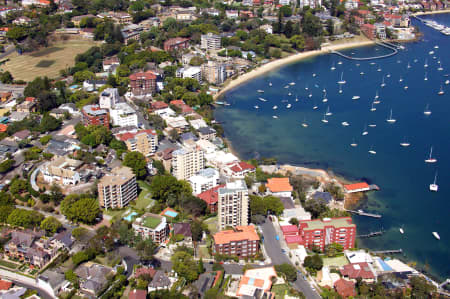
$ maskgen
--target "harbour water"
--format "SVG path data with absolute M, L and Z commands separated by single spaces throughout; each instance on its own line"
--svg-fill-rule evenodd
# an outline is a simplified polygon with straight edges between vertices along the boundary
M 216 119 L 223 123 L 225 134 L 241 157 L 245 159 L 257 157 L 276 157 L 279 162 L 316 168 L 328 169 L 349 179 L 366 181 L 379 185 L 382 190 L 368 194 L 368 200 L 361 205 L 363 209 L 384 215 L 381 219 L 366 218 L 354 216 L 359 235 L 383 229 L 387 232 L 379 237 L 358 240 L 358 246 L 378 250 L 403 248 L 403 260 L 416 261 L 417 265 L 439 279 L 450 278 L 450 261 L 450 224 L 447 219 L 450 211 L 450 136 L 449 132 L 450 96 L 450 85 L 445 85 L 445 81 L 450 79 L 450 38 L 413 20 L 424 35 L 421 41 L 405 44 L 405 49 L 390 58 L 370 61 L 351 61 L 332 54 L 323 55 L 289 65 L 261 76 L 228 92 L 223 99 L 232 105 L 216 109 Z M 377 56 L 392 51 L 375 45 L 343 51 L 346 55 L 360 57 Z M 422 17 L 432 19 L 450 27 L 450 13 Z M 433 181 L 437 170 L 438 192 L 430 192 L 429 186 Z M 425 163 L 432 145 L 436 163 Z M 377 111 L 371 111 L 372 103 L 378 90 L 380 104 L 373 104 Z M 339 94 L 339 82 L 342 73 L 345 82 Z M 322 122 L 328 107 L 332 115 L 325 116 L 329 123 Z M 441 240 L 437 240 L 431 235 L 435 231 L 439 233 Z M 394 122 L 387 122 L 391 109 Z M 411 145 L 405 148 L 399 144 L 406 141 Z M 424 114 L 427 104 L 432 115 Z M 328 101 L 323 102 L 325 88 Z M 438 95 L 441 85 L 445 94 Z M 350 126 L 341 125 L 345 120 Z M 381 87 L 383 77 L 386 85 Z M 399 234 L 402 226 L 405 233 Z M 366 127 L 368 134 L 362 135 Z M 259 96 L 268 101 L 260 101 Z M 306 128 L 302 126 L 304 122 L 308 124 Z M 355 148 L 350 143 L 358 143 Z M 361 97 L 354 101 L 353 96 Z M 377 154 L 370 154 L 370 149 Z M 329 69 L 334 65 L 336 70 Z

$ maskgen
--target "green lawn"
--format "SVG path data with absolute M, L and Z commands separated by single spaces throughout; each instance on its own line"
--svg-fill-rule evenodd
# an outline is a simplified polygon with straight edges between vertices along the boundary
M 6 267 L 6 268 L 15 269 L 19 266 L 18 264 L 3 260 L 0 260 L 0 265 Z
M 218 221 L 217 215 L 216 217 L 212 217 L 205 220 L 204 222 L 208 225 L 208 229 L 210 230 L 211 234 L 215 234 L 218 230 L 217 225 L 217 219 Z
M 136 209 L 144 209 L 149 208 L 153 205 L 155 201 L 152 199 L 151 200 L 150 186 L 147 182 L 143 181 L 138 181 L 139 186 L 141 190 L 135 205 Z
M 207 259 L 210 259 L 211 257 L 208 250 L 207 246 L 201 245 L 199 248 L 199 253 L 200 257 Z
M 325 257 L 323 258 L 323 262 L 324 266 L 333 266 L 340 267 L 348 264 L 348 262 L 345 256 L 341 256 L 339 257 L 329 258 Z
M 161 221 L 161 219 L 154 217 L 149 216 L 145 217 L 143 225 L 152 229 L 156 228 Z
M 104 210 L 103 213 L 114 218 L 117 216 L 119 216 L 121 219 L 124 213 L 130 210 L 128 209 L 114 210 L 108 209 L 110 210 Z
M 286 284 L 277 284 L 272 286 L 272 292 L 275 293 L 275 298 L 284 298 L 285 295 L 288 294 L 289 288 L 290 287 Z

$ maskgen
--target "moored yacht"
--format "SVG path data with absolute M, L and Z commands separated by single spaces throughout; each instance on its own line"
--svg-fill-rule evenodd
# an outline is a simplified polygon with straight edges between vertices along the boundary
M 396 119 L 393 119 L 392 116 L 392 108 L 390 111 L 390 115 L 388 119 L 386 121 L 389 123 L 395 123 L 396 121 Z
M 425 162 L 427 163 L 436 163 L 437 161 L 437 159 L 432 157 L 433 148 L 431 145 L 429 156 L 426 160 L 425 158 Z
M 436 184 L 437 180 L 437 173 L 436 171 L 434 181 L 432 184 L 431 183 L 429 187 L 430 191 L 435 192 L 439 191 L 438 190 L 438 185 Z

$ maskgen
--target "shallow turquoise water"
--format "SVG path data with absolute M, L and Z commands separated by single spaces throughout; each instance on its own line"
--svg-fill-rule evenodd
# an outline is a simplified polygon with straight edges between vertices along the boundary
M 450 263 L 450 226 L 447 219 L 450 214 L 450 172 L 450 136 L 449 132 L 450 96 L 450 85 L 443 84 L 450 72 L 450 37 L 415 22 L 424 34 L 423 41 L 405 44 L 406 49 L 392 57 L 380 60 L 355 62 L 333 55 L 324 55 L 290 65 L 264 75 L 232 90 L 225 95 L 225 100 L 232 105 L 217 109 L 215 118 L 224 123 L 225 134 L 242 158 L 265 157 L 277 157 L 279 162 L 329 169 L 348 178 L 373 182 L 381 187 L 381 191 L 369 194 L 369 199 L 364 205 L 364 209 L 383 214 L 382 220 L 354 217 L 359 233 L 365 233 L 383 228 L 387 231 L 383 236 L 371 239 L 359 240 L 359 245 L 375 249 L 395 249 L 402 248 L 405 252 L 404 259 L 416 261 L 438 278 L 450 277 L 450 267 L 446 266 Z M 348 50 L 344 53 L 361 57 L 374 56 L 390 52 L 384 48 L 372 46 Z M 427 16 L 450 27 L 450 14 Z M 438 160 L 436 164 L 427 164 L 423 161 L 429 153 L 431 145 Z M 431 193 L 428 188 L 433 181 L 436 170 L 438 174 L 439 193 Z M 374 113 L 370 109 L 377 90 L 380 97 Z M 342 71 L 345 82 L 341 95 L 338 84 Z M 392 108 L 396 122 L 392 124 L 386 122 Z M 328 107 L 331 113 L 326 124 L 321 121 Z M 376 124 L 375 128 L 367 127 L 368 135 L 362 136 L 362 132 L 368 124 Z M 405 138 L 412 144 L 408 147 L 399 146 Z M 328 102 L 323 104 L 323 88 L 327 91 Z M 432 113 L 429 117 L 423 113 L 427 104 Z M 433 230 L 440 234 L 441 240 L 437 241 L 432 235 Z M 442 84 L 445 95 L 437 94 Z M 439 59 L 444 70 L 437 71 Z M 347 128 L 340 124 L 344 121 L 351 123 Z M 308 128 L 302 128 L 301 122 L 308 122 Z M 402 225 L 405 231 L 403 236 L 398 231 Z M 376 150 L 376 155 L 368 154 L 369 149 Z M 386 87 L 380 86 L 384 75 Z M 290 82 L 296 82 L 294 86 L 284 87 Z M 258 89 L 265 90 L 263 94 L 256 93 Z M 353 100 L 352 96 L 360 96 L 360 100 Z M 289 102 L 293 106 L 289 109 L 285 108 Z M 355 140 L 357 147 L 349 146 Z M 336 70 L 329 70 L 334 63 Z M 275 105 L 279 106 L 277 110 L 271 109 Z M 259 101 L 262 96 L 267 102 Z M 424 68 L 426 59 L 429 66 Z

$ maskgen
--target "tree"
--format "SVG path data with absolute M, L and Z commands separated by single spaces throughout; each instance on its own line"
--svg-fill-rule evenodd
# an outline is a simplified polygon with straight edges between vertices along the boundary
M 182 194 L 187 195 L 192 194 L 192 190 L 189 184 L 178 180 L 174 177 L 170 175 L 158 175 L 153 177 L 150 185 L 150 190 L 152 194 L 153 198 L 161 202 L 161 203 L 167 200 L 170 196 L 177 198 Z
M 76 284 L 78 283 L 78 279 L 77 275 L 72 271 L 74 270 L 69 270 L 64 273 L 65 275 L 65 279 L 72 283 L 72 284 Z
M 61 126 L 62 122 L 61 120 L 57 119 L 52 116 L 48 114 L 45 114 L 42 118 L 40 125 L 40 132 L 43 133 L 53 131 L 57 129 Z
M 334 257 L 339 253 L 343 252 L 343 247 L 341 244 L 335 243 L 330 243 L 332 244 L 327 245 L 325 249 L 325 252 L 328 257 Z
M 305 210 L 311 213 L 313 219 L 318 218 L 322 213 L 326 212 L 327 208 L 326 203 L 322 200 L 308 199 L 310 200 L 307 200 L 304 206 Z
M 308 269 L 309 271 L 314 273 L 315 272 L 321 270 L 323 266 L 323 261 L 321 257 L 317 254 L 316 254 L 312 256 L 307 256 L 304 261 L 304 267 Z
M 75 266 L 76 266 L 84 262 L 89 260 L 89 256 L 85 251 L 81 251 L 76 253 L 72 256 L 72 261 Z
M 44 217 L 43 215 L 35 211 L 31 210 L 18 209 L 14 209 L 9 215 L 7 219 L 7 223 L 10 225 L 15 227 L 32 228 L 39 226 Z
M 89 224 L 93 224 L 100 213 L 100 209 L 97 200 L 93 198 L 89 198 L 85 197 L 80 199 L 77 195 L 73 196 L 68 195 L 61 203 L 61 210 L 66 217 L 70 220 L 75 222 L 79 222 Z
M 434 286 L 426 281 L 426 279 L 420 276 L 413 276 L 410 278 L 411 292 L 412 298 L 429 298 L 431 293 L 435 291 L 436 290 L 435 286 Z
M 7 223 L 8 218 L 11 213 L 14 209 L 14 206 L 10 205 L 1 205 L 0 208 L 0 223 Z
M 290 17 L 292 14 L 292 10 L 290 6 L 285 5 L 281 7 L 280 8 L 280 14 L 284 17 Z
M 55 217 L 51 216 L 46 218 L 41 222 L 40 228 L 46 231 L 47 233 L 52 234 L 56 233 L 58 231 L 62 228 L 62 225 Z
M 150 261 L 153 259 L 153 255 L 157 246 L 153 242 L 151 238 L 147 238 L 147 239 L 140 241 L 136 246 L 136 250 L 137 250 L 141 260 L 144 261 Z
M 319 36 L 322 34 L 322 26 L 319 18 L 315 16 L 309 11 L 307 11 L 304 16 L 302 20 L 302 24 L 303 32 L 304 32 L 310 36 L 314 37 Z
M 194 221 L 191 223 L 191 227 L 192 237 L 193 241 L 197 241 L 197 242 L 202 240 L 203 232 L 204 231 L 202 223 L 198 221 Z
M 80 240 L 82 238 L 87 234 L 88 230 L 86 228 L 82 227 L 77 227 L 72 230 L 72 235 L 76 240 Z
M 200 258 L 198 266 L 198 273 L 200 273 L 200 274 L 205 272 L 205 268 L 204 267 L 202 258 Z
M 298 226 L 299 224 L 299 222 L 297 218 L 291 218 L 289 221 L 290 224 Z
M 11 159 L 8 159 L 0 163 L 0 173 L 6 173 L 12 169 L 15 162 L 15 161 Z
M 133 171 L 137 178 L 143 178 L 146 176 L 147 172 L 147 162 L 145 157 L 142 153 L 134 151 L 126 154 L 123 163 L 123 165 L 130 167 Z
M 13 83 L 14 79 L 10 72 L 8 71 L 1 73 L 0 77 L 0 81 L 4 84 L 9 84 Z
M 198 271 L 198 267 L 190 254 L 186 252 L 182 251 L 177 251 L 171 258 L 173 265 L 172 269 L 180 276 L 185 278 L 187 282 L 191 282 L 196 281 L 199 275 Z
M 287 280 L 291 282 L 296 280 L 297 278 L 297 271 L 295 267 L 290 264 L 286 263 L 284 263 L 280 265 L 275 265 L 275 267 L 276 271 L 284 274 Z

